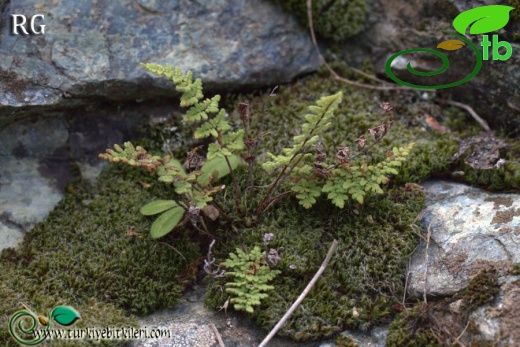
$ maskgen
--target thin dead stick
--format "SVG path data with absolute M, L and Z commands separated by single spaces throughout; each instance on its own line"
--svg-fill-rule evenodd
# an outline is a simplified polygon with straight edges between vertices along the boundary
M 169 244 L 163 242 L 159 242 L 157 243 L 165 245 L 169 247 L 177 253 L 187 262 L 187 260 L 180 251 L 179 251 L 173 246 Z
M 261 343 L 258 347 L 265 347 L 269 341 L 273 338 L 278 331 L 292 314 L 308 294 L 314 285 L 327 267 L 332 255 L 338 246 L 338 241 L 334 240 L 327 254 L 325 259 L 319 269 L 315 275 L 304 290 L 293 304 L 276 325 Z
M 456 343 L 461 345 L 461 346 L 465 347 L 460 341 L 460 339 L 463 335 L 467 329 L 470 323 L 469 321 L 468 321 L 465 327 L 461 333 L 456 339 L 453 343 L 454 344 Z
M 408 262 L 407 273 L 406 272 L 405 282 L 404 291 L 403 295 L 402 306 L 405 307 L 407 290 L 408 285 L 408 281 L 410 273 L 410 269 L 411 257 Z
M 429 255 L 428 253 L 430 240 L 431 234 L 431 223 L 428 227 L 427 232 L 426 246 L 425 255 L 425 262 L 424 281 L 424 288 L 423 299 L 425 304 L 427 304 L 427 286 L 428 266 Z
M 490 132 L 491 130 L 489 126 L 486 121 L 479 116 L 473 109 L 473 108 L 466 104 L 458 102 L 451 100 L 446 100 L 445 102 L 450 105 L 461 108 L 467 111 L 487 132 Z
M 211 323 L 210 326 L 212 329 L 217 338 L 220 347 L 225 347 L 225 346 L 221 337 L 221 336 L 218 331 L 215 325 L 216 324 Z
M 334 78 L 347 84 L 354 86 L 368 89 L 379 90 L 414 90 L 413 88 L 401 86 L 400 87 L 394 86 L 377 86 L 369 85 L 349 80 L 338 75 L 335 71 L 326 61 L 319 49 L 315 35 L 313 26 L 312 11 L 312 0 L 307 0 L 307 12 L 310 32 L 312 41 L 315 48 L 317 52 L 321 62 L 324 65 Z M 376 77 L 372 76 L 368 78 L 374 79 L 378 79 Z M 363 73 L 366 78 L 368 74 Z

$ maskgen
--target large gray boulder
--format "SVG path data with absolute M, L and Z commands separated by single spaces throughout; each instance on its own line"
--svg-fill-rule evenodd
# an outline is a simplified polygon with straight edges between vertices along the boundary
M 427 269 L 427 294 L 434 296 L 450 296 L 467 286 L 471 278 L 482 270 L 490 267 L 504 270 L 520 264 L 520 194 L 493 194 L 461 184 L 441 181 L 432 181 L 424 184 L 429 201 L 428 206 L 423 213 L 421 223 L 424 230 L 431 229 L 431 236 L 428 251 L 428 264 L 425 268 L 425 245 L 417 250 L 411 260 L 409 289 L 413 295 L 421 297 L 424 291 L 424 274 Z
M 457 101 L 469 104 L 494 128 L 504 128 L 513 135 L 518 136 L 520 129 L 520 43 L 520 6 L 518 1 L 510 0 L 489 1 L 485 0 L 472 1 L 450 0 L 420 0 L 416 1 L 398 0 L 370 0 L 366 16 L 365 28 L 361 33 L 344 44 L 343 56 L 349 65 L 360 67 L 365 60 L 373 63 L 379 76 L 388 79 L 385 68 L 385 63 L 389 57 L 400 51 L 415 48 L 427 48 L 442 52 L 449 58 L 449 67 L 446 72 L 435 77 L 421 77 L 410 74 L 406 69 L 406 64 L 410 61 L 415 67 L 424 71 L 434 71 L 442 65 L 440 59 L 432 54 L 422 53 L 415 55 L 408 54 L 395 60 L 392 70 L 398 77 L 407 82 L 424 85 L 440 85 L 460 80 L 471 73 L 476 61 L 474 53 L 467 45 L 463 48 L 455 51 L 447 51 L 436 48 L 439 43 L 456 38 L 441 32 L 444 30 L 455 31 L 452 25 L 454 18 L 462 12 L 478 6 L 497 4 L 518 7 L 510 13 L 510 20 L 504 28 L 490 34 L 499 34 L 499 41 L 508 41 L 512 47 L 512 56 L 506 61 L 484 60 L 481 68 L 477 75 L 467 82 L 455 87 L 437 90 L 437 94 L 444 98 L 452 98 Z M 467 35 L 482 53 L 482 35 Z
M 295 77 L 316 70 L 319 62 L 307 31 L 299 26 L 289 14 L 283 13 L 279 7 L 267 1 L 226 0 L 202 1 L 174 0 L 170 1 L 140 0 L 99 1 L 93 0 L 63 1 L 46 1 L 35 5 L 34 1 L 20 0 L 7 2 L 1 15 L 0 42 L 0 123 L 9 115 L 31 111 L 43 112 L 62 106 L 74 106 L 83 105 L 93 98 L 123 101 L 170 97 L 172 86 L 165 79 L 152 76 L 139 66 L 140 62 L 170 63 L 185 70 L 190 69 L 203 80 L 207 89 L 217 88 L 221 91 L 236 91 L 246 87 L 260 87 L 287 82 Z M 9 33 L 10 13 L 31 15 L 44 14 L 46 19 L 35 23 L 46 25 L 45 35 L 13 35 Z
M 441 320 L 446 324 L 450 324 L 450 315 L 463 313 L 464 305 L 469 305 L 460 294 L 468 291 L 476 304 L 473 310 L 469 311 L 468 321 L 477 329 L 468 335 L 477 333 L 479 340 L 493 341 L 493 345 L 504 345 L 517 346 L 520 342 L 520 329 L 518 296 L 520 295 L 520 277 L 518 273 L 520 262 L 520 194 L 494 194 L 460 184 L 442 181 L 432 181 L 424 184 L 428 199 L 428 205 L 422 216 L 421 223 L 426 235 L 429 228 L 431 233 L 428 249 L 424 241 L 413 255 L 410 262 L 409 292 L 412 297 L 423 297 L 425 289 L 430 301 L 440 302 L 444 298 L 449 298 L 456 294 L 455 299 L 449 306 L 450 313 L 445 311 Z M 490 275 L 496 277 L 496 285 L 476 278 Z M 483 295 L 488 295 L 488 299 L 483 299 Z M 426 264 L 426 251 L 428 255 Z

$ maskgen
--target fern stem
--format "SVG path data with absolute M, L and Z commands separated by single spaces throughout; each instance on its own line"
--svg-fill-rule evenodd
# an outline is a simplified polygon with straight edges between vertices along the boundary
M 235 197 L 237 212 L 238 213 L 240 214 L 241 194 L 240 186 L 239 185 L 233 170 L 228 158 L 226 157 L 224 157 L 229 168 L 230 172 L 230 176 L 231 176 L 235 186 L 235 190 L 236 192 Z
M 305 147 L 308 141 L 312 138 L 317 127 L 318 127 L 325 117 L 332 104 L 332 103 L 327 106 L 327 109 L 323 111 L 322 117 L 318 120 L 313 128 L 309 133 L 302 143 L 301 148 L 295 152 L 287 164 L 283 168 L 279 175 L 277 177 L 268 191 L 265 195 L 258 207 L 256 211 L 256 216 L 259 217 L 262 212 L 267 201 L 270 197 L 275 188 L 279 186 L 286 171 L 298 154 L 303 154 L 291 168 L 286 176 L 288 176 L 296 166 L 301 161 L 304 156 L 306 151 Z
M 273 204 L 277 202 L 283 198 L 283 197 L 292 193 L 292 191 L 286 191 L 282 193 L 281 193 L 273 198 L 269 200 L 269 201 L 266 207 L 262 212 L 263 213 L 267 211 L 270 207 Z

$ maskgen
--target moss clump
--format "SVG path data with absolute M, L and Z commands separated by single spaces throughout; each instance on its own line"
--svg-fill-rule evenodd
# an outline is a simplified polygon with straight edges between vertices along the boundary
M 510 6 L 514 7 L 515 9 L 510 13 L 511 19 L 512 19 L 516 21 L 520 21 L 520 1 L 518 0 L 509 0 L 508 2 Z
M 225 235 L 224 240 L 216 244 L 215 256 L 224 258 L 238 243 L 250 248 L 261 241 L 264 233 L 274 233 L 274 240 L 269 244 L 270 248 L 284 247 L 281 262 L 276 268 L 282 272 L 271 284 L 277 289 L 271 293 L 251 316 L 263 329 L 269 329 L 278 321 L 303 290 L 318 269 L 326 254 L 331 242 L 335 237 L 341 242 L 326 271 L 300 306 L 280 331 L 280 335 L 289 336 L 298 341 L 313 340 L 334 335 L 346 328 L 368 329 L 372 325 L 390 320 L 392 316 L 391 301 L 387 296 L 401 292 L 405 263 L 416 244 L 418 238 L 410 226 L 423 205 L 424 197 L 421 192 L 391 189 L 384 198 L 371 196 L 362 206 L 352 204 L 345 210 L 331 209 L 329 204 L 322 199 L 311 210 L 303 211 L 294 200 L 283 201 L 278 208 L 267 215 L 260 226 L 235 233 L 223 230 L 218 232 Z M 212 281 L 205 303 L 214 308 L 222 306 L 227 299 L 227 295 L 219 289 L 224 285 L 223 280 Z
M 323 143 L 331 143 L 325 150 L 330 157 L 339 146 L 352 145 L 358 137 L 372 127 L 380 123 L 383 116 L 378 104 L 382 101 L 388 101 L 395 106 L 397 117 L 391 129 L 379 145 L 370 150 L 374 161 L 381 160 L 389 148 L 412 142 L 417 143 L 409 157 L 392 180 L 391 189 L 383 196 L 375 196 L 360 206 L 351 202 L 343 211 L 332 209 L 322 198 L 311 211 L 298 210 L 293 201 L 284 200 L 277 210 L 265 216 L 260 227 L 231 234 L 222 231 L 227 240 L 217 244 L 216 255 L 223 260 L 238 243 L 250 248 L 261 242 L 263 233 L 275 232 L 275 241 L 270 247 L 284 247 L 281 275 L 274 281 L 275 291 L 254 313 L 253 318 L 265 329 L 272 327 L 301 292 L 320 264 L 333 237 L 340 239 L 340 245 L 329 267 L 312 292 L 280 332 L 297 340 L 310 340 L 332 335 L 346 329 L 366 329 L 375 324 L 391 320 L 393 315 L 389 296 L 403 290 L 403 263 L 415 245 L 416 239 L 409 226 L 421 208 L 423 196 L 418 192 L 408 192 L 398 187 L 407 182 L 419 183 L 433 176 L 444 177 L 461 168 L 449 161 L 457 151 L 460 138 L 471 136 L 479 132 L 478 126 L 467 126 L 469 116 L 453 108 L 433 114 L 425 109 L 433 104 L 420 102 L 411 95 L 391 96 L 383 92 L 374 99 L 374 92 L 351 88 L 329 78 L 328 74 L 318 73 L 279 90 L 265 115 L 253 111 L 251 123 L 257 132 L 269 132 L 262 140 L 262 146 L 269 151 L 277 151 L 285 145 L 284 140 L 295 135 L 307 106 L 322 95 L 326 95 L 335 90 L 343 90 L 345 98 L 332 120 L 331 131 L 323 134 Z M 221 307 L 228 297 L 220 290 L 224 282 L 213 281 L 205 303 L 213 307 Z M 427 129 L 421 122 L 425 113 L 441 118 L 446 116 L 445 123 L 451 132 L 443 133 Z M 421 343 L 435 345 L 436 341 L 427 328 L 421 336 L 395 336 L 394 341 L 416 341 Z M 248 97 L 253 110 L 262 109 L 266 95 Z M 400 324 L 408 326 L 414 317 L 411 311 Z M 232 201 L 232 196 L 227 196 L 225 204 Z M 259 172 L 256 177 L 263 178 Z
M 409 309 L 405 309 L 392 323 L 389 327 L 386 342 L 386 347 L 410 347 L 414 346 L 429 347 L 440 347 L 440 344 L 430 330 L 430 321 L 428 315 L 429 310 L 428 305 L 422 302 L 418 302 L 415 306 Z
M 462 157 L 453 164 L 466 174 L 461 178 L 467 183 L 474 186 L 479 186 L 487 189 L 496 190 L 520 190 L 520 145 L 518 141 L 506 140 L 509 147 L 503 150 L 502 149 L 500 158 L 504 159 L 505 163 L 498 169 L 482 170 L 473 169 L 468 165 L 464 163 L 465 158 L 471 154 L 472 149 L 468 150 L 463 157 Z
M 462 307 L 466 312 L 470 312 L 485 304 L 492 302 L 498 294 L 500 290 L 500 286 L 498 282 L 498 273 L 495 269 L 491 268 L 480 271 L 475 277 L 473 277 L 470 281 L 467 287 L 463 291 L 458 293 L 457 296 L 462 298 Z
M 343 90 L 344 99 L 332 119 L 331 131 L 323 135 L 323 143 L 330 144 L 326 149 L 328 157 L 335 157 L 338 146 L 351 146 L 354 151 L 357 138 L 371 128 L 381 123 L 386 118 L 378 104 L 385 100 L 395 106 L 396 120 L 389 131 L 378 145 L 371 149 L 369 163 L 376 163 L 385 158 L 385 152 L 393 147 L 402 147 L 414 141 L 415 146 L 392 181 L 399 185 L 410 182 L 419 183 L 429 178 L 435 177 L 455 179 L 474 186 L 497 190 L 520 189 L 520 143 L 508 139 L 509 148 L 502 151 L 500 157 L 506 160 L 503 166 L 498 169 L 486 170 L 476 170 L 463 163 L 464 159 L 471 154 L 471 149 L 452 164 L 451 159 L 458 150 L 460 141 L 478 134 L 482 131 L 473 119 L 466 113 L 456 108 L 451 107 L 444 109 L 430 102 L 419 101 L 411 94 L 392 95 L 384 92 L 377 94 L 373 91 L 353 88 L 331 78 L 327 71 L 319 73 L 279 89 L 275 97 L 270 99 L 271 104 L 266 114 L 254 113 L 251 123 L 253 130 L 267 132 L 261 143 L 267 150 L 277 154 L 286 144 L 286 139 L 294 136 L 301 125 L 301 118 L 306 112 L 308 106 L 321 96 L 326 95 L 338 90 Z M 442 133 L 424 126 L 424 118 L 425 114 L 435 117 L 451 131 Z M 238 101 L 249 98 L 253 110 L 261 110 L 267 96 L 241 96 Z M 341 65 L 335 65 L 336 70 L 343 75 L 347 74 L 347 70 L 343 70 Z M 455 171 L 464 171 L 464 176 L 451 176 Z
M 334 342 L 337 347 L 359 347 L 359 345 L 353 337 L 348 335 L 341 334 L 336 338 Z
M 323 38 L 338 41 L 342 41 L 359 33 L 363 29 L 365 21 L 365 15 L 367 8 L 366 0 L 316 0 L 312 2 L 313 20 L 314 27 L 317 33 Z M 297 0 L 284 1 L 274 0 L 277 3 L 281 4 L 284 10 L 289 13 L 294 14 L 300 24 L 304 27 L 308 27 L 308 20 L 306 2 Z
M 185 285 L 193 278 L 192 267 L 199 256 L 198 247 L 184 235 L 172 235 L 177 250 L 183 254 L 184 258 L 168 247 L 156 243 L 148 235 L 151 221 L 140 214 L 138 209 L 143 204 L 164 193 L 158 185 L 149 191 L 145 190 L 139 185 L 138 180 L 146 180 L 147 176 L 115 166 L 107 169 L 102 173 L 96 186 L 88 187 L 82 184 L 71 186 L 65 197 L 49 215 L 45 221 L 38 224 L 28 233 L 19 249 L 7 249 L 1 253 L 0 274 L 8 274 L 2 280 L 0 295 L 2 302 L 12 302 L 13 307 L 3 305 L 0 320 L 6 321 L 15 310 L 20 309 L 20 299 L 38 312 L 48 312 L 58 303 L 75 307 L 92 327 L 104 322 L 107 327 L 135 320 L 125 317 L 129 314 L 148 314 L 160 308 L 172 306 L 178 302 Z M 1 344 L 5 345 L 11 338 L 5 335 L 0 337 Z
M 46 291 L 45 283 L 35 284 L 34 280 L 24 275 L 22 270 L 16 266 L 8 266 L 3 262 L 0 273 L 0 297 L 2 301 L 0 308 L 0 342 L 2 346 L 13 347 L 19 346 L 11 336 L 8 329 L 9 319 L 14 312 L 24 309 L 22 303 L 31 309 L 35 314 L 45 315 L 58 305 L 71 305 L 81 314 L 81 318 L 72 326 L 67 328 L 79 329 L 84 328 L 126 327 L 124 328 L 139 327 L 136 318 L 110 303 L 103 303 L 93 298 L 85 298 L 76 301 L 68 295 L 64 295 L 60 292 L 51 293 Z M 53 340 L 51 345 L 50 340 L 40 344 L 44 346 L 50 345 L 60 347 L 71 346 L 85 346 L 89 345 L 106 346 L 124 346 L 127 341 L 104 340 L 99 342 L 77 340 L 73 342 L 64 340 Z M 68 329 L 55 324 L 51 327 L 58 329 Z M 31 288 L 34 293 L 27 292 L 25 288 Z

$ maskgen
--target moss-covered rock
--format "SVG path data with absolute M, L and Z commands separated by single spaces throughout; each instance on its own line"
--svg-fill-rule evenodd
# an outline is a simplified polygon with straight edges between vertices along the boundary
M 162 186 L 156 185 L 148 191 L 139 184 L 139 180 L 148 180 L 147 176 L 116 166 L 111 166 L 103 172 L 97 185 L 89 187 L 83 184 L 70 185 L 66 196 L 49 215 L 45 221 L 38 224 L 26 235 L 19 250 L 7 249 L 2 252 L 0 267 L 1 281 L 0 298 L 9 305 L 2 305 L 0 320 L 5 323 L 14 311 L 21 308 L 21 302 L 33 307 L 36 312 L 49 312 L 57 303 L 72 306 L 78 310 L 82 316 L 77 326 L 98 326 L 102 323 L 106 326 L 135 323 L 132 314 L 145 315 L 160 308 L 174 306 L 178 301 L 185 285 L 193 279 L 199 255 L 198 246 L 182 233 L 160 241 L 175 242 L 175 247 L 182 255 L 150 238 L 149 231 L 151 220 L 140 215 L 139 209 L 143 204 L 168 193 Z M 11 341 L 10 336 L 0 335 L 0 342 L 3 346 Z
M 470 312 L 483 305 L 492 302 L 499 293 L 500 289 L 500 286 L 498 282 L 498 274 L 497 270 L 493 268 L 489 268 L 481 271 L 474 277 L 470 281 L 467 287 L 456 296 L 462 298 L 462 309 L 467 312 Z
M 317 33 L 323 38 L 337 41 L 341 41 L 353 36 L 360 32 L 363 28 L 365 21 L 365 15 L 367 8 L 366 0 L 316 0 L 312 2 L 313 18 L 314 27 Z M 306 1 L 294 0 L 287 1 L 273 0 L 277 3 L 281 4 L 285 11 L 294 14 L 300 24 L 304 27 L 308 27 L 308 21 Z

